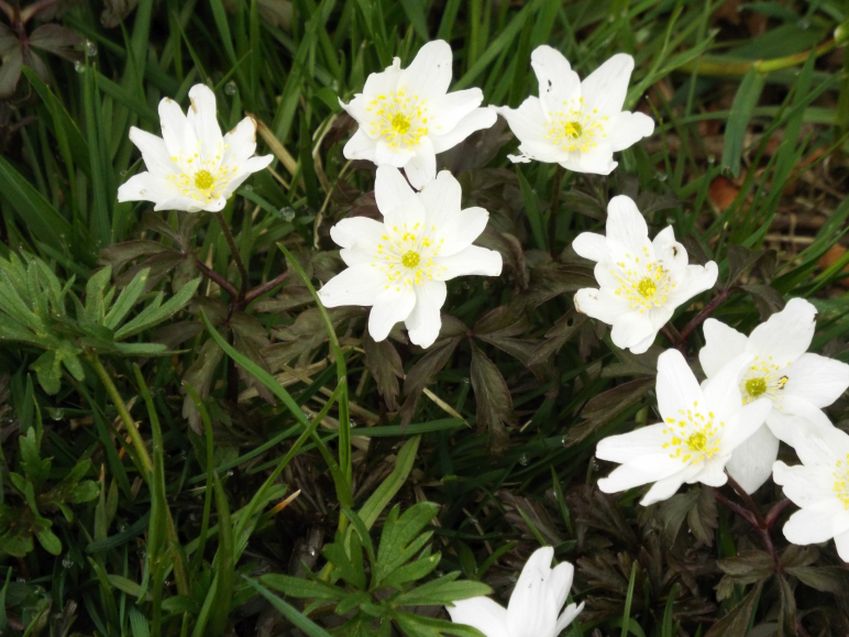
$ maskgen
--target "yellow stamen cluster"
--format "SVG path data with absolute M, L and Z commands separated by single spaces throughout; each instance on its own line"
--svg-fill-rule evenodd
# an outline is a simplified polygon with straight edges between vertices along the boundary
M 415 287 L 433 279 L 441 270 L 435 259 L 439 254 L 445 239 L 438 238 L 436 226 L 425 227 L 423 223 L 385 226 L 376 249 L 372 265 L 382 271 L 388 279 L 384 289 L 394 287 L 398 292 L 403 287 Z
M 641 254 L 629 254 L 615 264 L 616 266 L 611 272 L 617 281 L 618 285 L 614 290 L 614 294 L 626 300 L 632 309 L 642 313 L 665 304 L 675 287 L 674 283 L 666 270 L 660 262 L 652 260 L 648 247 L 644 247 Z
M 716 417 L 713 411 L 704 412 L 700 409 L 698 401 L 694 401 L 692 407 L 687 409 L 680 409 L 677 417 L 668 417 L 664 419 L 665 426 L 663 430 L 664 434 L 668 436 L 667 442 L 663 443 L 662 447 L 669 450 L 669 456 L 688 464 L 693 464 L 707 461 L 716 455 L 721 450 L 721 432 L 726 424 L 723 420 L 716 422 Z
M 741 391 L 743 402 L 747 404 L 765 395 L 773 399 L 784 387 L 789 380 L 789 376 L 777 374 L 782 366 L 774 362 L 773 356 L 769 356 L 765 358 L 758 356 L 752 363 L 741 381 Z
M 410 149 L 418 146 L 422 139 L 428 134 L 429 110 L 427 102 L 414 95 L 408 95 L 403 88 L 395 92 L 386 94 L 379 94 L 368 103 L 366 110 L 373 115 L 368 125 L 370 137 L 381 137 L 392 149 Z
M 222 145 L 215 154 L 209 157 L 201 157 L 198 152 L 182 156 L 171 156 L 170 159 L 180 171 L 171 175 L 167 178 L 174 184 L 181 195 L 197 201 L 209 202 L 218 198 L 235 175 L 236 171 L 235 167 L 222 164 L 222 159 L 226 150 L 226 146 Z
M 572 100 L 564 100 L 561 109 L 550 114 L 546 130 L 546 139 L 558 146 L 563 151 L 568 152 L 585 153 L 596 147 L 606 136 L 606 128 L 608 116 L 600 114 L 597 108 L 588 109 L 583 98 Z
M 846 454 L 845 458 L 837 461 L 833 475 L 834 477 L 833 489 L 836 496 L 846 510 L 849 510 L 849 454 Z

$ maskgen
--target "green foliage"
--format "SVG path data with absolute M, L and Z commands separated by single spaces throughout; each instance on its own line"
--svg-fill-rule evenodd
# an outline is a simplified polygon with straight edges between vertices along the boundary
M 425 530 L 437 513 L 438 506 L 429 502 L 421 502 L 407 508 L 402 514 L 399 504 L 392 508 L 383 524 L 378 545 L 374 545 L 365 523 L 357 513 L 347 509 L 344 514 L 351 524 L 349 532 L 337 533 L 335 541 L 324 546 L 323 554 L 331 567 L 328 581 L 277 574 L 264 575 L 261 579 L 262 583 L 291 597 L 308 600 L 314 614 L 321 615 L 331 612 L 344 621 L 331 633 L 341 635 L 390 634 L 390 625 L 394 623 L 404 634 L 434 637 L 452 635 L 473 637 L 480 632 L 445 621 L 418 615 L 411 611 L 414 607 L 443 606 L 459 600 L 488 594 L 492 591 L 485 584 L 459 579 L 460 571 L 452 571 L 420 584 L 438 567 L 441 555 L 431 551 L 430 542 L 433 532 Z

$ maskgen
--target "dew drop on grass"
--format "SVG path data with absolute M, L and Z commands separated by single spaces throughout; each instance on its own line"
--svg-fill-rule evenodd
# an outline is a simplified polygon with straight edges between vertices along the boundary
M 292 207 L 288 206 L 282 206 L 279 210 L 280 215 L 283 221 L 288 222 L 293 221 L 296 215 L 295 211 Z
M 86 40 L 84 44 L 84 52 L 87 57 L 96 57 L 98 53 L 97 45 L 91 40 Z
M 524 454 L 521 454 L 518 460 L 519 464 L 523 466 L 527 466 L 529 463 L 529 459 L 527 455 L 527 454 L 522 453 Z
M 226 95 L 232 96 L 237 93 L 237 86 L 235 82 L 231 80 L 226 83 L 224 87 L 224 91 Z
M 63 558 L 61 563 L 63 568 L 68 569 L 72 568 L 74 566 L 74 562 L 71 558 L 66 556 L 67 557 Z
M 86 65 L 82 62 L 78 60 L 74 62 L 74 68 L 77 73 L 84 73 L 86 69 Z

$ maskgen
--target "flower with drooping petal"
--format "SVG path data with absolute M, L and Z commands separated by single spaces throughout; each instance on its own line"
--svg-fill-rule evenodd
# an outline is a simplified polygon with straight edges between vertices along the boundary
M 820 409 L 833 403 L 849 386 L 849 365 L 817 354 L 807 352 L 814 334 L 816 309 L 809 301 L 794 297 L 779 311 L 754 329 L 748 337 L 716 319 L 708 319 L 703 326 L 706 343 L 699 353 L 699 360 L 706 375 L 710 377 L 720 372 L 724 365 L 744 351 L 753 356 L 752 362 L 742 370 L 739 383 L 743 403 L 763 397 L 770 400 L 772 407 L 764 426 L 737 450 L 728 466 L 728 472 L 749 493 L 753 493 L 769 478 L 778 453 L 779 439 L 793 446 L 799 434 L 832 426 Z
M 727 480 L 725 467 L 735 449 L 761 426 L 770 408 L 769 400 L 761 398 L 743 406 L 738 381 L 739 374 L 751 360 L 746 354 L 729 363 L 719 374 L 699 384 L 681 353 L 674 348 L 660 354 L 657 363 L 656 395 L 662 422 L 603 439 L 598 444 L 595 455 L 601 459 L 621 463 L 609 476 L 598 481 L 599 490 L 608 493 L 617 492 L 653 482 L 640 504 L 648 505 L 671 497 L 683 483 L 701 482 L 710 486 L 722 486 Z
M 129 138 L 140 150 L 147 170 L 132 177 L 118 188 L 118 201 L 150 201 L 155 203 L 155 210 L 181 210 L 191 212 L 205 211 L 216 212 L 222 210 L 230 196 L 251 174 L 267 167 L 272 160 L 272 155 L 254 156 L 256 149 L 256 123 L 250 116 L 241 120 L 233 130 L 223 136 L 217 120 L 215 95 L 207 86 L 198 83 L 189 90 L 191 104 L 185 115 L 174 100 L 167 98 L 161 100 L 159 106 L 162 134 L 161 138 L 135 127 L 130 128 Z
M 584 604 L 570 604 L 561 611 L 570 591 L 574 574 L 574 566 L 565 561 L 552 568 L 551 563 L 554 553 L 553 547 L 541 547 L 531 555 L 522 570 L 506 608 L 487 597 L 477 597 L 458 601 L 446 608 L 454 623 L 472 626 L 488 637 L 557 637 L 583 609 Z
M 551 46 L 541 45 L 532 52 L 531 64 L 539 83 L 539 97 L 530 96 L 516 109 L 501 106 L 498 110 L 520 142 L 519 155 L 508 157 L 515 162 L 537 161 L 558 164 L 572 171 L 607 175 L 617 167 L 612 154 L 627 148 L 654 132 L 654 121 L 643 113 L 622 110 L 634 61 L 630 55 L 620 53 L 613 56 L 582 81 L 562 54 Z
M 654 341 L 659 330 L 669 321 L 677 307 L 715 284 L 719 272 L 716 263 L 711 261 L 702 266 L 688 264 L 688 256 L 685 247 L 676 241 L 672 227 L 668 226 L 650 242 L 645 220 L 633 200 L 620 194 L 609 201 L 605 235 L 583 232 L 571 244 L 577 254 L 596 262 L 594 273 L 600 287 L 580 289 L 573 299 L 577 310 L 612 326 L 611 337 L 614 344 L 638 354 L 645 352 Z
M 799 437 L 795 446 L 802 465 L 789 466 L 779 460 L 774 464 L 773 475 L 775 482 L 782 486 L 785 495 L 801 509 L 792 514 L 783 527 L 783 533 L 789 542 L 800 545 L 814 544 L 834 539 L 839 556 L 845 562 L 849 562 L 849 435 L 834 426 L 806 436 Z
M 478 87 L 448 93 L 452 75 L 452 53 L 450 45 L 441 39 L 424 44 L 407 68 L 401 69 L 399 57 L 394 58 L 392 65 L 381 72 L 369 74 L 362 92 L 346 104 L 340 101 L 340 105 L 357 121 L 359 128 L 343 149 L 345 158 L 368 160 L 376 164 L 403 168 L 411 184 L 419 189 L 434 178 L 436 171 L 436 155 L 457 145 L 475 131 L 491 127 L 498 117 L 492 108 L 480 108 L 484 96 Z
M 375 341 L 384 340 L 397 322 L 405 321 L 412 342 L 425 348 L 435 342 L 441 327 L 440 309 L 446 298 L 446 280 L 465 275 L 497 276 L 501 273 L 502 259 L 498 252 L 473 245 L 473 241 L 484 231 L 490 214 L 480 206 L 461 209 L 461 190 L 459 182 L 447 171 L 442 171 L 418 193 L 411 188 L 398 169 L 381 165 L 377 170 L 375 192 L 377 206 L 383 217 L 383 222 L 361 216 L 343 219 L 331 228 L 331 238 L 342 247 L 340 255 L 348 267 L 328 281 L 318 292 L 321 302 L 327 307 L 346 305 L 372 306 L 368 323 L 369 333 Z

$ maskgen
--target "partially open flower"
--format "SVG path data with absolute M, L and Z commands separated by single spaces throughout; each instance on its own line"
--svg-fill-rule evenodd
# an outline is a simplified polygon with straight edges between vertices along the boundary
M 773 474 L 775 482 L 783 487 L 784 494 L 801 508 L 783 526 L 784 536 L 792 543 L 802 545 L 824 542 L 833 538 L 840 558 L 845 562 L 849 562 L 849 435 L 833 426 L 798 439 L 795 448 L 802 464 L 791 467 L 780 461 L 774 463 Z
M 627 148 L 654 132 L 654 121 L 643 113 L 622 111 L 634 62 L 630 55 L 620 53 L 612 56 L 582 82 L 562 53 L 544 44 L 532 52 L 531 64 L 539 83 L 539 97 L 530 96 L 516 109 L 501 106 L 498 110 L 520 141 L 519 156 L 508 156 L 514 162 L 538 161 L 558 164 L 572 171 L 607 175 L 617 167 L 613 153 Z
M 488 128 L 494 124 L 497 117 L 492 108 L 479 108 L 484 96 L 478 87 L 447 93 L 452 77 L 452 50 L 446 41 L 436 40 L 424 45 L 407 68 L 401 69 L 399 57 L 394 58 L 392 65 L 381 72 L 369 74 L 362 92 L 358 94 L 347 104 L 339 103 L 359 123 L 359 128 L 342 150 L 347 159 L 362 159 L 403 169 L 411 184 L 419 190 L 436 176 L 436 155 L 453 147 L 477 130 Z
M 394 324 L 403 320 L 409 331 L 410 341 L 427 348 L 436 340 L 441 327 L 440 310 L 447 296 L 446 281 L 464 275 L 496 276 L 501 273 L 502 259 L 498 252 L 471 244 L 483 232 L 489 217 L 488 211 L 479 207 L 461 209 L 461 191 L 459 183 L 448 171 L 442 171 L 420 192 L 414 191 L 397 169 L 382 165 L 377 170 L 375 193 L 378 208 L 383 216 L 383 222 L 364 217 L 343 219 L 331 228 L 331 238 L 342 247 L 340 255 L 349 267 L 329 280 L 318 292 L 321 302 L 327 307 L 346 305 L 372 306 L 368 324 L 369 333 L 376 342 L 386 338 Z
M 580 289 L 573 299 L 577 310 L 612 326 L 611 337 L 614 344 L 638 354 L 646 351 L 654 341 L 658 332 L 671 318 L 676 308 L 697 294 L 715 285 L 718 273 L 717 264 L 711 261 L 704 266 L 688 265 L 688 256 L 685 247 L 676 241 L 672 227 L 668 226 L 650 242 L 645 220 L 633 200 L 620 194 L 609 201 L 606 235 L 585 232 L 577 236 L 572 245 L 577 254 L 596 262 L 594 273 L 600 287 Z
M 554 553 L 553 547 L 542 547 L 532 554 L 522 570 L 506 608 L 486 597 L 478 597 L 458 601 L 446 608 L 453 622 L 474 627 L 488 637 L 557 637 L 583 609 L 583 603 L 577 605 L 573 603 L 563 608 L 573 582 L 574 568 L 569 562 L 563 562 L 552 568 L 551 563 Z
M 744 352 L 753 356 L 751 363 L 741 371 L 739 386 L 743 402 L 747 403 L 760 398 L 767 398 L 772 406 L 764 427 L 738 448 L 728 466 L 729 473 L 751 494 L 769 478 L 778 453 L 779 439 L 793 446 L 799 435 L 805 436 L 811 431 L 833 426 L 819 409 L 833 403 L 849 386 L 849 365 L 817 354 L 807 352 L 814 335 L 816 308 L 805 299 L 795 298 L 787 302 L 786 306 L 754 329 L 748 337 L 718 320 L 708 319 L 704 324 L 705 346 L 699 351 L 699 359 L 706 376 L 711 377 L 719 373 L 726 364 Z
M 770 408 L 769 402 L 762 398 L 743 406 L 738 385 L 739 374 L 749 363 L 750 357 L 742 356 L 729 363 L 719 374 L 700 385 L 680 352 L 671 348 L 658 357 L 656 392 L 662 422 L 637 429 L 631 432 L 602 439 L 597 445 L 596 456 L 601 459 L 621 463 L 609 476 L 598 481 L 600 490 L 609 494 L 653 482 L 640 504 L 647 505 L 669 498 L 685 483 L 701 482 L 710 486 L 722 486 L 727 480 L 725 468 L 734 450 L 761 426 Z
M 216 117 L 216 100 L 213 92 L 204 84 L 196 84 L 189 90 L 191 104 L 185 115 L 177 103 L 169 98 L 161 99 L 159 106 L 162 134 L 161 138 L 135 127 L 130 128 L 129 138 L 140 150 L 147 170 L 132 177 L 118 188 L 118 201 L 150 201 L 155 203 L 155 210 L 181 210 L 191 212 L 205 211 L 216 212 L 222 210 L 230 196 L 251 174 L 267 167 L 272 160 L 272 155 L 254 156 L 256 125 L 252 118 L 246 117 L 232 130 L 223 136 Z

